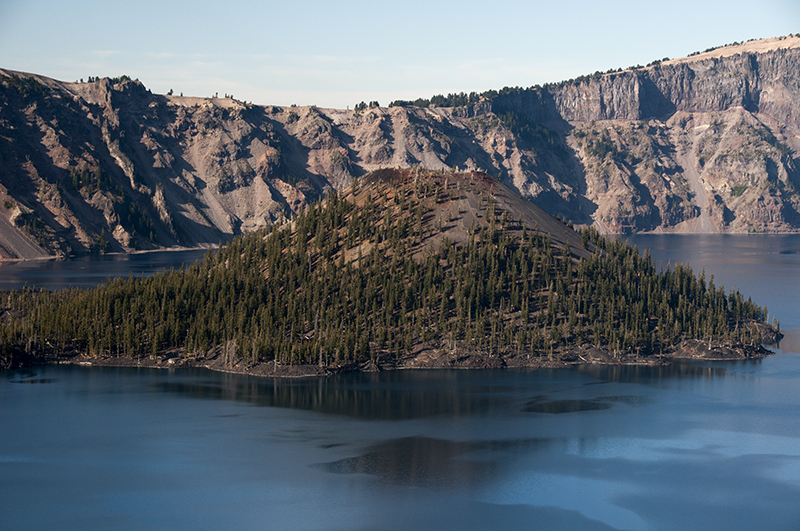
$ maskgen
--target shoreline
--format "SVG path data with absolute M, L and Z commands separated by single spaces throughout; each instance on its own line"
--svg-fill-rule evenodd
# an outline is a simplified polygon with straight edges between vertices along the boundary
M 64 255 L 52 255 L 24 258 L 16 258 L 0 257 L 0 264 L 9 263 L 60 261 L 65 261 L 95 256 L 122 256 L 177 252 L 208 250 L 215 250 L 220 248 L 219 243 L 209 243 L 188 247 L 180 246 L 150 249 L 123 251 L 118 251 L 103 253 L 84 253 Z M 726 236 L 739 237 L 762 236 L 800 236 L 800 228 L 792 230 L 786 229 L 782 230 L 739 232 L 705 232 L 664 230 L 663 228 L 650 231 L 643 231 L 630 233 L 626 232 L 603 232 L 604 235 L 611 238 L 625 240 L 632 237 L 643 236 Z M 586 225 L 575 225 L 580 228 Z
M 202 245 L 191 247 L 184 247 L 180 246 L 163 248 L 125 251 L 119 251 L 103 253 L 85 253 L 65 255 L 50 255 L 38 257 L 24 258 L 6 258 L 0 257 L 0 264 L 7 263 L 42 262 L 47 261 L 65 261 L 85 258 L 95 256 L 101 257 L 110 256 L 120 256 L 141 255 L 146 254 L 197 251 L 213 249 L 215 250 L 220 247 L 219 242 L 214 244 Z
M 613 353 L 586 344 L 555 355 L 532 356 L 528 354 L 502 353 L 491 354 L 467 348 L 453 351 L 418 344 L 413 354 L 397 359 L 376 359 L 358 363 L 354 362 L 323 366 L 316 364 L 280 364 L 273 361 L 247 366 L 240 360 L 232 364 L 226 364 L 221 353 L 215 353 L 205 357 L 185 357 L 178 351 L 164 352 L 154 357 L 92 357 L 81 354 L 37 358 L 17 359 L 18 363 L 9 363 L 4 359 L 1 367 L 5 369 L 17 369 L 45 365 L 74 365 L 88 367 L 120 367 L 161 369 L 204 368 L 212 371 L 269 378 L 291 378 L 322 377 L 349 372 L 379 372 L 388 370 L 443 369 L 473 370 L 478 369 L 565 369 L 591 365 L 612 366 L 666 366 L 687 361 L 737 361 L 762 358 L 775 354 L 763 345 L 733 345 L 697 340 L 684 340 L 667 352 L 645 356 L 634 353 Z

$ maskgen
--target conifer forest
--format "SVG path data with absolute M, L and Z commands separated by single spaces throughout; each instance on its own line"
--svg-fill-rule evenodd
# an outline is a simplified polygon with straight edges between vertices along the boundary
M 616 356 L 631 352 L 642 358 L 655 357 L 686 337 L 740 346 L 761 344 L 757 323 L 765 322 L 767 310 L 681 264 L 658 269 L 648 255 L 618 239 L 607 239 L 590 227 L 578 232 L 558 221 L 562 234 L 549 233 L 494 199 L 497 182 L 485 175 L 411 170 L 381 170 L 355 181 L 348 190 L 333 192 L 294 218 L 239 237 L 190 266 L 146 277 L 117 278 L 95 289 L 69 289 L 55 292 L 27 289 L 3 293 L 0 347 L 5 355 L 33 353 L 51 358 L 75 356 L 141 358 L 168 355 L 187 359 L 216 353 L 230 364 L 313 364 L 333 368 L 368 362 L 390 363 L 410 355 L 420 344 L 450 351 L 468 350 L 558 361 L 578 345 L 592 346 Z

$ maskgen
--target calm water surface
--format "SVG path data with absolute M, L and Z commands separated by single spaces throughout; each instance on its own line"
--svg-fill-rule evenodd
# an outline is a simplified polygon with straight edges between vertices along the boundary
M 776 355 L 760 361 L 686 364 L 668 368 L 593 367 L 577 370 L 499 371 L 401 371 L 285 381 L 235 376 L 199 370 L 168 371 L 106 368 L 50 367 L 0 373 L 0 525 L 0 529 L 154 529 L 710 529 L 798 529 L 800 520 L 800 357 L 786 340 Z M 727 287 L 733 286 L 768 307 L 785 328 L 798 328 L 800 237 L 645 237 L 632 239 L 633 244 L 652 246 L 656 260 L 686 261 Z
M 89 256 L 68 260 L 42 260 L 15 262 L 0 262 L 0 290 L 18 289 L 25 286 L 56 290 L 70 287 L 93 288 L 105 282 L 110 278 L 121 276 L 148 276 L 160 271 L 171 268 L 180 269 L 183 264 L 187 267 L 203 257 L 207 250 L 186 250 L 182 251 L 162 251 L 133 254 L 116 254 Z

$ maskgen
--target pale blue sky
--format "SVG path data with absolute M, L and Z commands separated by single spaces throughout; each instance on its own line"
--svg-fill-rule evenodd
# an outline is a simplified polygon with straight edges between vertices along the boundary
M 730 42 L 800 33 L 800 2 L 796 0 L 679 0 L 671 2 L 573 0 L 520 2 L 507 0 L 446 2 L 437 0 L 396 2 L 285 0 L 280 2 L 218 1 L 0 0 L 0 68 L 32 72 L 68 81 L 95 76 L 127 75 L 139 79 L 154 92 L 164 93 L 171 88 L 186 95 L 203 96 L 232 94 L 238 99 L 261 104 L 292 104 L 344 108 L 365 99 L 387 105 L 391 100 L 427 97 L 437 93 L 478 91 L 555 82 L 600 70 L 646 63 L 662 57 L 678 57 Z

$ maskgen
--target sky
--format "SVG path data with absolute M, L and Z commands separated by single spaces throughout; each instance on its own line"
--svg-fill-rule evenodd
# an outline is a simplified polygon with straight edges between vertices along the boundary
M 457 92 L 483 91 L 508 86 L 527 87 L 620 67 L 646 63 L 666 57 L 674 58 L 733 42 L 800 33 L 800 2 L 796 0 L 684 0 L 654 2 L 643 0 L 481 1 L 323 1 L 301 0 L 264 1 L 76 0 L 0 0 L 0 68 L 34 73 L 65 81 L 124 74 L 139 80 L 155 93 L 173 92 L 190 96 L 233 95 L 237 99 L 265 105 L 311 105 L 345 109 L 365 100 L 387 105 L 392 101 Z

